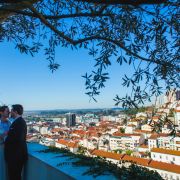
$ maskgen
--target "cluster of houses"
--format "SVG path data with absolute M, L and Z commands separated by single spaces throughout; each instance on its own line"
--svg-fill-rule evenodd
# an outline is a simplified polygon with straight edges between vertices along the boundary
M 54 146 L 60 148 L 66 148 L 74 153 L 78 153 L 80 148 L 86 148 L 86 155 L 93 156 L 101 156 L 119 165 L 123 165 L 127 166 L 133 162 L 140 166 L 146 167 L 146 168 L 157 171 L 165 179 L 171 179 L 180 180 L 180 102 L 179 99 L 173 108 L 172 103 L 167 103 L 157 109 L 156 113 L 152 114 L 149 109 L 145 112 L 137 113 L 136 116 L 128 116 L 121 114 L 115 117 L 113 116 L 101 116 L 97 122 L 97 117 L 90 115 L 96 120 L 94 121 L 88 120 L 95 123 L 93 126 L 87 123 L 81 122 L 76 123 L 76 126 L 70 127 L 57 125 L 58 123 L 53 124 L 46 122 L 29 122 L 28 126 L 30 130 L 35 130 L 29 133 L 27 139 L 29 141 L 33 141 L 35 140 L 40 143 L 47 146 Z M 166 117 L 167 123 L 162 124 L 160 133 L 155 131 L 155 125 L 162 122 Z M 91 116 L 86 115 L 84 119 L 85 119 Z M 173 126 L 174 133 L 171 135 Z M 173 117 L 169 114 L 173 112 Z

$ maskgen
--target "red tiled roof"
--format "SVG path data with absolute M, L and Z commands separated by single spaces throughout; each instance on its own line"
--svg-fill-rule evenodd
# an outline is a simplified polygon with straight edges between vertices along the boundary
M 56 142 L 63 145 L 64 145 L 71 148 L 77 148 L 78 146 L 77 142 L 70 142 L 63 139 L 61 139 Z
M 73 142 L 69 142 L 67 146 L 71 148 L 78 148 L 78 147 L 77 143 Z
M 76 130 L 72 131 L 72 134 L 85 135 L 87 133 L 83 130 Z
M 43 134 L 44 137 L 47 138 L 51 138 L 52 136 L 47 134 Z
M 146 156 L 148 155 L 144 152 L 140 152 L 138 153 L 144 156 Z
M 96 149 L 92 151 L 91 154 L 94 155 L 107 158 L 118 160 L 119 160 L 125 155 L 110 152 L 102 151 L 104 150 L 98 150 Z
M 172 150 L 165 149 L 159 148 L 153 148 L 152 147 L 151 152 L 155 152 L 160 153 L 173 155 L 180 156 L 180 151 Z
M 96 130 L 96 128 L 94 127 L 89 127 L 88 130 Z
M 156 118 L 156 120 L 160 119 L 160 116 L 153 116 L 152 119 L 155 120 Z
M 156 169 L 164 170 L 170 172 L 172 172 L 180 174 L 180 166 L 178 165 L 161 162 L 155 161 L 152 160 L 149 164 L 148 168 L 149 167 Z
M 63 145 L 67 145 L 68 143 L 69 142 L 63 139 L 61 139 L 56 142 Z
M 114 135 L 112 136 L 141 136 L 141 134 L 128 134 L 124 133 L 116 132 L 112 134 Z
M 92 153 L 90 154 L 98 156 L 112 159 L 119 160 L 127 161 L 135 163 L 138 165 L 142 165 L 143 166 L 152 168 L 157 169 L 158 169 L 170 172 L 179 173 L 180 175 L 180 167 L 179 165 L 164 163 L 165 162 L 160 162 L 149 159 L 140 158 L 134 157 L 127 155 L 113 153 L 100 150 L 94 150 L 90 152 Z
M 144 133 L 151 134 L 152 132 L 151 131 L 141 130 L 136 130 L 133 132 L 137 133 L 135 132 L 140 133 Z
M 143 144 L 143 145 L 140 146 L 140 148 L 148 148 L 148 146 Z
M 168 137 L 169 135 L 165 133 L 159 133 L 159 135 L 158 133 L 159 137 Z
M 61 131 L 61 128 L 55 128 L 50 131 L 52 132 L 57 132 Z
M 168 137 L 170 135 L 163 133 L 158 133 L 160 134 L 154 133 L 148 138 L 151 139 L 157 139 L 159 137 Z
M 157 134 L 153 134 L 148 138 L 151 139 L 157 139 L 158 137 L 158 135 Z
M 133 124 L 129 124 L 131 125 L 128 125 L 128 127 L 137 127 Z
M 145 166 L 149 166 L 148 165 L 150 161 L 151 160 L 147 159 L 139 158 L 127 155 L 125 155 L 122 159 L 122 160 L 127 161 L 131 161 L 139 165 Z

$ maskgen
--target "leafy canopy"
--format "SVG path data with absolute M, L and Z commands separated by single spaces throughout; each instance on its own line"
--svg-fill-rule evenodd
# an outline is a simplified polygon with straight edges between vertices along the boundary
M 55 59 L 55 53 L 56 47 L 70 47 L 73 49 L 78 49 L 83 48 L 88 50 L 90 55 L 94 58 L 95 62 L 93 71 L 84 75 L 87 94 L 95 100 L 96 96 L 100 94 L 100 89 L 105 87 L 105 82 L 109 79 L 108 68 L 114 61 L 123 68 L 124 64 L 128 64 L 131 70 L 132 76 L 124 75 L 121 82 L 123 86 L 132 89 L 132 92 L 124 97 L 117 95 L 114 99 L 117 106 L 120 102 L 123 107 L 137 107 L 147 101 L 150 101 L 151 97 L 159 95 L 164 89 L 169 90 L 172 88 L 179 88 L 180 83 L 179 32 L 179 12 L 180 8 L 178 0 L 125 0 L 97 0 L 99 1 L 90 0 L 0 0 L 0 42 L 10 41 L 14 43 L 16 48 L 22 53 L 30 54 L 33 56 L 41 49 L 43 49 L 45 56 L 49 63 L 49 68 L 54 72 L 59 66 Z

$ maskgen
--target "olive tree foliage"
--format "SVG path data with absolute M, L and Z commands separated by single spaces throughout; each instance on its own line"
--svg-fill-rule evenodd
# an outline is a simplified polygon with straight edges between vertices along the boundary
M 58 47 L 65 47 L 75 49 L 79 49 L 83 48 L 88 50 L 90 56 L 94 57 L 95 63 L 92 72 L 86 73 L 83 77 L 85 78 L 86 94 L 96 101 L 96 96 L 100 94 L 100 90 L 105 87 L 105 83 L 109 78 L 108 68 L 113 63 L 120 67 L 120 72 L 124 65 L 129 65 L 130 76 L 125 74 L 120 81 L 122 85 L 132 90 L 130 94 L 127 94 L 124 98 L 117 94 L 114 98 L 116 105 L 120 104 L 124 107 L 137 107 L 147 101 L 150 101 L 151 97 L 159 95 L 164 89 L 179 88 L 180 83 L 179 32 L 179 23 L 180 5 L 178 0 L 96 0 L 4 0 L 0 0 L 0 42 L 10 41 L 14 43 L 16 48 L 22 53 L 30 54 L 33 56 L 42 49 L 46 58 L 49 63 L 49 67 L 53 72 L 60 66 L 55 58 L 55 52 L 58 51 Z

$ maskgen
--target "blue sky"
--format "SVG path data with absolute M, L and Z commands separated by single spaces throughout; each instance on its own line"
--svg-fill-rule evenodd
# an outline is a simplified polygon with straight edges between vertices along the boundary
M 86 50 L 72 50 L 59 47 L 56 52 L 56 59 L 61 65 L 58 71 L 52 74 L 48 67 L 48 63 L 42 53 L 38 53 L 34 58 L 29 55 L 22 54 L 16 49 L 15 49 L 13 44 L 9 43 L 1 43 L 0 50 L 1 57 L 0 64 L 1 79 L 0 98 L 0 103 L 11 105 L 15 103 L 19 103 L 23 104 L 26 110 L 52 109 L 77 108 L 98 108 L 113 107 L 115 103 L 113 100 L 116 94 L 123 95 L 127 92 L 127 89 L 121 86 L 121 77 L 125 72 L 129 71 L 128 67 L 121 67 L 115 62 L 108 70 L 110 74 L 110 80 L 106 83 L 106 87 L 101 91 L 101 95 L 97 97 L 98 102 L 89 101 L 89 97 L 85 93 L 85 80 L 81 76 L 93 69 L 94 62 L 93 58 L 89 56 Z

